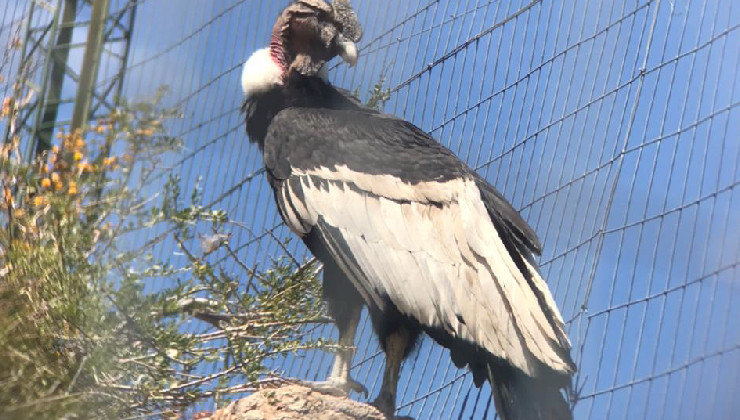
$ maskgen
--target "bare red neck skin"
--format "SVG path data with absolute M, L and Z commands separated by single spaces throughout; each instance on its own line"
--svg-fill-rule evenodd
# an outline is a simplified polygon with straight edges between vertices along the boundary
M 280 68 L 283 73 L 285 73 L 285 59 L 284 55 L 282 38 L 279 33 L 273 33 L 271 37 L 270 46 L 270 54 L 272 59 Z

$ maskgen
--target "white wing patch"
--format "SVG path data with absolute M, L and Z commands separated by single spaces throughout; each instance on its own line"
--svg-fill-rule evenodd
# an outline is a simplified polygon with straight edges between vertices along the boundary
M 428 326 L 442 328 L 457 337 L 474 342 L 499 357 L 505 358 L 528 374 L 536 375 L 537 360 L 557 371 L 571 373 L 571 367 L 562 355 L 563 321 L 545 282 L 529 262 L 525 262 L 531 274 L 532 287 L 509 254 L 489 216 L 474 181 L 461 179 L 444 182 L 409 184 L 389 175 L 376 176 L 354 172 L 345 167 L 295 172 L 283 185 L 281 210 L 287 223 L 299 234 L 306 234 L 322 217 L 323 222 L 339 231 L 366 282 L 363 286 L 381 295 L 387 295 L 400 311 Z M 545 311 L 554 315 L 556 326 L 548 320 Z M 536 295 L 541 295 L 547 308 L 542 308 Z M 313 183 L 312 178 L 322 180 L 320 186 Z
M 293 168 L 293 174 L 298 175 L 313 175 L 325 180 L 340 181 L 345 182 L 350 181 L 360 189 L 376 195 L 398 200 L 416 201 L 425 203 L 430 202 L 447 202 L 455 200 L 458 189 L 439 189 L 439 182 L 422 182 L 412 185 L 404 182 L 399 178 L 389 175 L 372 175 L 353 171 L 345 165 L 340 165 L 333 168 L 319 168 L 308 171 L 301 171 Z

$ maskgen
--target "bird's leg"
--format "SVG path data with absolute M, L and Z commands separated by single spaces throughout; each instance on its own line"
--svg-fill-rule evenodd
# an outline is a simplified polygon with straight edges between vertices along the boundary
M 366 396 L 368 391 L 362 384 L 351 378 L 350 373 L 351 362 L 355 351 L 354 342 L 356 332 L 360 319 L 362 306 L 358 306 L 352 308 L 347 312 L 348 318 L 344 319 L 338 320 L 337 324 L 339 331 L 339 336 L 338 343 L 341 348 L 336 354 L 330 375 L 326 381 L 318 382 L 306 382 L 305 385 L 319 392 L 334 395 L 347 395 L 351 389 Z
M 356 332 L 361 316 L 362 306 L 356 306 L 350 311 L 348 320 L 344 326 L 344 322 L 338 323 L 344 327 L 340 329 L 338 343 L 342 348 L 337 352 L 332 369 L 327 381 L 336 383 L 341 385 L 348 393 L 350 389 L 362 394 L 367 395 L 368 391 L 363 385 L 351 378 L 350 373 L 351 364 L 355 350 L 354 343 Z
M 403 360 L 413 343 L 408 331 L 404 329 L 399 329 L 386 337 L 384 349 L 386 357 L 386 361 L 381 389 L 377 397 L 372 404 L 382 412 L 389 418 L 395 418 L 394 414 L 396 406 L 397 385 Z

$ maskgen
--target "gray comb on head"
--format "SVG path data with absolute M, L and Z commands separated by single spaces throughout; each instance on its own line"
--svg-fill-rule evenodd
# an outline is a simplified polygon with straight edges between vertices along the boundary
M 356 15 L 350 4 L 350 0 L 334 0 L 332 4 L 334 19 L 338 24 L 340 26 L 342 35 L 346 38 L 354 42 L 358 42 L 362 37 L 362 30 L 360 24 Z

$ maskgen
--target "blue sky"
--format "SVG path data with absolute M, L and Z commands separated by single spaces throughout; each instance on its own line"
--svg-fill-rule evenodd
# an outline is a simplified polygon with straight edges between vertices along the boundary
M 740 331 L 733 321 L 740 318 L 740 288 L 737 264 L 740 259 L 740 136 L 740 85 L 736 71 L 740 66 L 740 6 L 731 0 L 703 2 L 658 0 L 538 2 L 522 15 L 469 44 L 456 54 L 427 70 L 427 66 L 531 2 L 522 0 L 407 1 L 384 7 L 371 0 L 352 1 L 365 29 L 358 66 L 333 68 L 331 78 L 337 85 L 364 93 L 382 77 L 395 91 L 384 110 L 414 122 L 450 148 L 506 195 L 535 229 L 543 243 L 542 270 L 562 310 L 580 368 L 578 378 L 583 398 L 576 407 L 576 418 L 728 419 L 740 409 L 735 395 L 740 378 Z M 250 176 L 262 166 L 258 151 L 247 143 L 240 114 L 239 67 L 252 51 L 267 44 L 270 28 L 285 1 L 238 1 L 161 0 L 145 2 L 139 7 L 126 84 L 127 97 L 147 97 L 162 83 L 171 86 L 170 101 L 182 108 L 184 117 L 171 128 L 185 140 L 186 154 L 172 159 L 187 192 L 202 174 L 206 203 L 239 186 L 215 204 L 254 232 L 235 228 L 232 241 L 244 262 L 262 263 L 283 251 L 271 236 L 259 234 L 270 228 L 279 239 L 291 236 L 280 223 L 268 186 L 261 176 Z M 403 413 L 420 418 L 493 418 L 488 391 L 471 389 L 471 379 L 450 365 L 446 351 L 426 341 L 404 368 L 399 395 Z M 355 377 L 377 392 L 382 359 L 366 325 L 360 336 Z M 311 354 L 275 363 L 290 375 L 319 379 L 327 374 L 331 357 Z M 172 256 L 173 243 L 166 243 L 156 252 Z M 293 240 L 290 250 L 300 257 L 306 254 Z M 334 334 L 330 329 L 320 329 L 318 335 Z
M 736 81 L 739 8 L 728 2 L 576 2 L 571 5 L 546 0 L 426 72 L 426 66 L 530 2 L 518 1 L 402 2 L 393 10 L 369 1 L 353 1 L 366 31 L 357 68 L 336 67 L 331 76 L 337 85 L 365 93 L 383 74 L 392 88 L 417 75 L 408 85 L 398 88 L 384 110 L 411 120 L 447 145 L 501 190 L 536 229 L 545 247 L 541 266 L 569 324 L 585 397 L 576 407 L 577 418 L 693 418 L 713 407 L 719 419 L 738 405 L 719 391 L 737 383 L 740 338 L 728 322 L 737 318 L 737 286 L 738 235 L 730 234 L 740 222 L 736 184 L 740 178 L 737 133 L 739 88 Z M 138 15 L 139 34 L 131 64 L 150 56 L 193 33 L 189 39 L 165 55 L 132 70 L 128 84 L 130 94 L 145 93 L 159 83 L 171 84 L 174 100 L 188 96 L 181 128 L 190 149 L 204 148 L 180 166 L 185 183 L 190 187 L 195 174 L 203 174 L 208 202 L 262 166 L 257 151 L 246 143 L 239 114 L 239 65 L 254 50 L 267 44 L 271 24 L 285 2 L 248 2 L 194 3 L 175 11 L 168 2 L 146 3 Z M 446 351 L 426 341 L 405 367 L 400 392 L 403 412 L 421 418 L 484 418 L 489 403 L 488 390 L 478 393 L 463 372 L 449 366 Z M 258 176 L 218 204 L 236 219 L 249 224 L 255 234 L 274 227 L 279 238 L 291 235 L 281 226 L 266 183 Z M 383 362 L 367 327 L 360 338 L 355 377 L 376 391 Z M 289 375 L 320 379 L 328 372 L 330 357 L 313 354 L 287 361 L 282 366 Z M 257 263 L 282 251 L 269 236 L 256 241 L 249 232 L 235 232 L 235 243 L 248 243 L 239 256 Z

